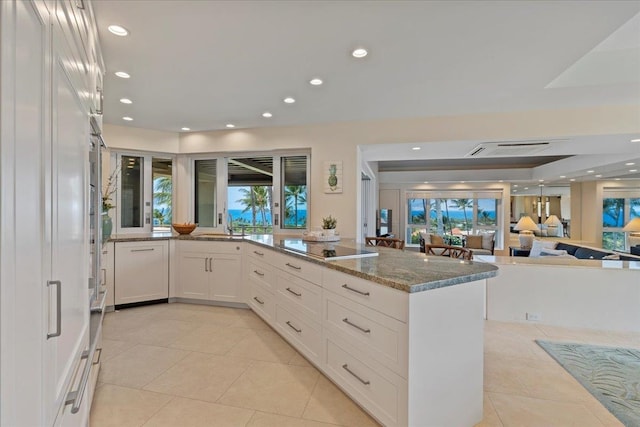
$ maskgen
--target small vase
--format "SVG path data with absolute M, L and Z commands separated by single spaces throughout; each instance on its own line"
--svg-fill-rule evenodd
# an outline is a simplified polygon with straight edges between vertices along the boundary
M 111 217 L 108 214 L 108 212 L 103 212 L 101 216 L 102 222 L 102 242 L 103 244 L 107 242 L 107 241 L 110 237 L 112 232 L 113 225 Z
M 324 236 L 328 236 L 330 237 L 335 236 L 335 229 L 323 229 L 323 234 Z

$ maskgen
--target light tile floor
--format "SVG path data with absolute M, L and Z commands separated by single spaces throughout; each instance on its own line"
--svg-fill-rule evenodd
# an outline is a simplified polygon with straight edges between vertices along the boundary
M 106 314 L 104 323 L 102 365 L 91 413 L 91 427 L 166 426 L 174 427 L 235 426 L 270 427 L 377 426 L 372 419 L 311 365 L 256 315 L 249 310 L 185 304 L 163 304 L 123 310 Z M 640 334 L 593 331 L 524 324 L 487 321 L 485 325 L 484 420 L 477 426 L 532 426 L 619 426 L 623 425 L 535 343 L 533 339 L 543 339 L 640 348 Z

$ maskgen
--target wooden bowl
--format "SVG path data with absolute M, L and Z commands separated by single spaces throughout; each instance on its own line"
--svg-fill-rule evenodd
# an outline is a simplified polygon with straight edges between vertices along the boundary
M 174 224 L 176 223 L 172 224 L 173 229 L 181 235 L 187 235 L 191 233 L 196 228 L 197 224 Z

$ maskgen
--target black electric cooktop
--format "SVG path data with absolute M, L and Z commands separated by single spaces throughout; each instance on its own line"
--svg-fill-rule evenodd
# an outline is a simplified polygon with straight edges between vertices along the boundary
M 370 251 L 356 248 L 352 248 L 338 245 L 336 242 L 309 242 L 298 239 L 284 239 L 279 241 L 278 246 L 284 249 L 300 253 L 325 260 L 335 260 L 378 256 L 377 252 Z

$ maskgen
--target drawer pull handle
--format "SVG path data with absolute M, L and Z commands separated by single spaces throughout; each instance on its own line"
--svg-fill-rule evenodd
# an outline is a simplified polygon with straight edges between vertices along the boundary
M 210 271 L 208 269 L 208 258 L 204 258 L 205 272 L 206 272 Z
M 359 376 L 355 373 L 349 369 L 348 364 L 345 364 L 341 367 L 353 376 L 358 380 L 364 385 L 369 385 L 370 383 L 370 381 L 366 380 L 367 381 L 364 380 Z
M 257 255 L 262 257 L 263 255 L 264 257 L 264 253 L 259 252 L 254 250 L 253 253 Z
M 254 273 L 259 276 L 262 277 L 266 274 L 260 272 L 256 270 L 254 270 Z
M 264 302 L 262 301 L 257 297 L 253 297 L 253 299 L 257 302 L 262 305 L 264 305 Z
M 366 329 L 356 324 L 355 324 L 348 320 L 348 318 L 344 318 L 342 321 L 347 324 L 365 333 L 370 333 L 371 331 L 370 329 Z
M 144 249 L 131 249 L 130 252 L 141 252 L 150 251 L 154 251 L 154 248 L 146 248 Z
M 302 293 L 298 293 L 294 291 L 288 287 L 285 289 L 290 293 L 298 297 L 301 297 L 302 295 Z
M 287 321 L 286 324 L 292 329 L 298 333 L 301 333 L 302 331 L 302 329 L 299 329 L 292 325 L 290 321 Z
M 343 288 L 359 294 L 365 296 L 369 296 L 370 294 L 368 291 L 366 292 L 361 291 L 348 286 L 347 284 L 343 284 L 342 287 Z
M 286 267 L 287 266 L 294 269 L 299 270 L 301 270 L 301 267 L 293 265 L 289 263 L 286 263 Z

